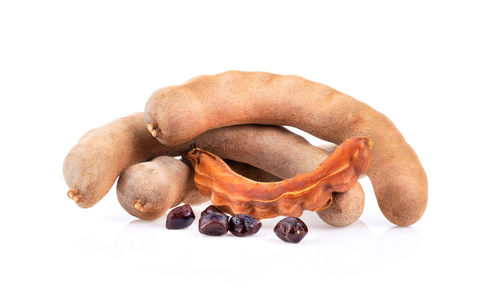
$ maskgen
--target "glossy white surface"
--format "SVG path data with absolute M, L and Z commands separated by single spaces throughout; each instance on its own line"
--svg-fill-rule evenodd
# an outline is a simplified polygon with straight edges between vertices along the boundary
M 499 234 L 498 214 L 500 205 L 498 189 L 499 143 L 499 69 L 498 8 L 480 1 L 469 4 L 420 1 L 412 7 L 398 2 L 374 2 L 343 4 L 252 1 L 245 5 L 234 2 L 178 4 L 145 1 L 140 3 L 89 1 L 77 5 L 64 1 L 18 1 L 0 4 L 0 101 L 2 136 L 1 175 L 0 295 L 5 296 L 192 296 L 196 295 L 263 296 L 398 296 L 449 295 L 498 296 Z M 171 231 L 164 229 L 164 217 L 151 223 L 137 220 L 121 210 L 114 189 L 92 209 L 80 209 L 64 195 L 67 189 L 62 176 L 62 159 L 83 133 L 120 116 L 142 110 L 149 95 L 159 87 L 180 83 L 199 74 L 220 72 L 228 69 L 255 70 L 297 74 L 329 85 L 367 103 L 390 117 L 419 155 L 429 177 L 429 207 L 421 221 L 409 228 L 394 227 L 380 213 L 368 179 L 361 179 L 366 193 L 366 208 L 359 222 L 344 228 L 329 227 L 310 212 L 303 215 L 310 233 L 297 245 L 283 243 L 271 231 L 278 219 L 264 220 L 262 230 L 250 238 L 237 238 L 231 235 L 215 238 L 199 235 L 195 221 L 187 230 Z M 321 141 L 307 136 L 315 145 Z M 202 206 L 194 208 L 198 216 Z

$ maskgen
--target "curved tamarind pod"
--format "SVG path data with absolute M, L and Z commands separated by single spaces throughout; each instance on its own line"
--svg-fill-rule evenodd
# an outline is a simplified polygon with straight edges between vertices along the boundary
M 144 114 L 140 112 L 123 117 L 87 132 L 70 151 L 64 159 L 63 168 L 64 178 L 69 188 L 68 197 L 76 202 L 79 207 L 86 208 L 91 207 L 107 194 L 122 171 L 130 165 L 152 158 L 173 150 L 162 145 L 152 137 L 144 125 Z
M 352 188 L 356 183 L 358 176 L 368 169 L 370 161 L 370 149 L 372 145 L 369 139 L 364 137 L 355 137 L 347 140 L 337 147 L 334 153 L 321 163 L 316 170 L 278 182 L 264 183 L 251 180 L 236 173 L 221 159 L 215 155 L 194 147 L 186 156 L 195 169 L 195 183 L 201 194 L 211 196 L 212 204 L 232 214 L 248 214 L 258 219 L 274 217 L 280 215 L 301 217 L 303 209 L 315 211 L 329 207 L 332 201 L 332 192 L 343 192 Z
M 159 155 L 165 151 L 164 147 L 149 134 L 143 123 L 143 113 L 137 113 L 113 121 L 105 125 L 87 132 L 70 151 L 64 160 L 63 169 L 63 174 L 66 182 L 69 187 L 68 196 L 72 199 L 81 207 L 90 207 L 99 201 L 111 188 L 121 171 L 130 165 Z
M 414 224 L 423 214 L 427 205 L 428 187 L 426 174 L 416 154 L 390 120 L 367 105 L 329 87 L 297 76 L 288 76 L 259 72 L 249 72 L 229 71 L 217 75 L 195 78 L 182 85 L 156 91 L 149 100 L 145 109 L 146 124 L 154 134 L 162 143 L 173 145 L 187 141 L 208 130 L 230 125 L 250 123 L 284 125 L 294 126 L 318 137 L 334 143 L 339 143 L 351 137 L 361 135 L 369 137 L 375 144 L 373 151 L 372 165 L 367 173 L 372 183 L 379 206 L 386 218 L 395 224 L 404 226 Z

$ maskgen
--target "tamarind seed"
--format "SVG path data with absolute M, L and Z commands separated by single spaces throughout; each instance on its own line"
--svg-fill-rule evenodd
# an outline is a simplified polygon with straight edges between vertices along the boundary
M 166 229 L 182 229 L 187 227 L 191 225 L 195 219 L 194 213 L 189 203 L 184 205 L 180 206 L 173 209 L 168 213 L 166 221 Z
M 275 234 L 281 239 L 286 242 L 297 243 L 301 241 L 305 236 L 308 232 L 308 229 L 306 225 L 303 221 L 296 217 L 288 217 L 278 222 L 274 229 Z
M 202 210 L 201 216 L 203 216 L 207 214 L 216 212 L 217 213 L 223 213 L 224 215 L 224 212 L 215 206 L 213 205 L 208 206 L 203 212 Z
M 238 214 L 230 218 L 228 227 L 230 232 L 234 235 L 239 237 L 243 237 L 255 234 L 259 231 L 262 225 L 260 221 L 249 215 L 243 214 Z
M 218 212 L 212 212 L 214 213 L 209 213 L 201 217 L 199 221 L 199 232 L 206 235 L 214 236 L 218 236 L 226 234 L 228 230 L 228 216 L 222 213 Z

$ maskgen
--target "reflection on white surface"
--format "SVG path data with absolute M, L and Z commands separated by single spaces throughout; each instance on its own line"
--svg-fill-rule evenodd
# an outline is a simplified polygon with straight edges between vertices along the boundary
M 398 267 L 412 266 L 411 262 L 419 258 L 419 251 L 422 252 L 422 246 L 420 234 L 417 230 L 411 227 L 402 227 L 394 226 L 384 231 L 377 239 L 373 247 L 372 253 L 370 257 L 373 261 L 372 265 L 374 270 L 378 267 L 384 267 L 384 269 L 392 269 L 390 268 L 398 269 Z
M 421 246 L 419 232 L 412 227 L 389 227 L 378 235 L 360 219 L 347 227 L 335 227 L 325 224 L 315 213 L 305 212 L 302 218 L 308 226 L 310 232 L 299 245 L 286 243 L 277 238 L 273 231 L 274 226 L 281 218 L 263 220 L 263 226 L 257 234 L 244 238 L 238 238 L 229 233 L 219 237 L 211 237 L 200 234 L 196 228 L 199 215 L 206 205 L 195 207 L 197 218 L 191 226 L 182 230 L 167 230 L 164 225 L 165 217 L 152 221 L 143 221 L 135 219 L 124 225 L 116 234 L 113 244 L 113 252 L 111 256 L 114 265 L 124 265 L 123 269 L 131 268 L 138 271 L 153 272 L 168 275 L 178 275 L 187 274 L 202 275 L 209 271 L 229 278 L 226 265 L 203 265 L 201 264 L 222 259 L 233 266 L 259 270 L 264 264 L 267 268 L 260 273 L 269 275 L 285 270 L 307 270 L 314 263 L 333 268 L 323 272 L 335 274 L 339 271 L 346 273 L 355 273 L 361 271 L 376 271 L 380 265 L 388 266 L 395 265 L 412 257 Z M 191 263 L 200 263 L 195 270 L 189 265 L 185 265 L 187 257 Z M 167 267 L 175 267 L 175 270 L 165 269 Z

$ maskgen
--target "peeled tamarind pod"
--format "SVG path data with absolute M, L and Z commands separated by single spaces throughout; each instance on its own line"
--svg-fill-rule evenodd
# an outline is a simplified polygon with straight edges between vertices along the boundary
M 403 226 L 410 225 L 418 221 L 425 211 L 428 193 L 427 176 L 416 154 L 395 126 L 386 116 L 367 105 L 329 87 L 297 76 L 278 75 L 261 72 L 248 72 L 231 71 L 211 76 L 203 76 L 193 79 L 182 85 L 156 91 L 149 100 L 145 109 L 146 124 L 150 132 L 164 144 L 175 145 L 188 141 L 208 130 L 231 125 L 252 123 L 294 126 L 320 138 L 333 143 L 340 143 L 349 138 L 361 135 L 368 137 L 374 142 L 371 166 L 367 173 L 372 183 L 379 206 L 386 218 L 395 224 Z
M 247 214 L 259 219 L 275 217 L 279 215 L 300 217 L 303 210 L 310 210 L 315 211 L 326 208 L 332 204 L 332 192 L 344 192 L 355 186 L 358 176 L 368 169 L 370 161 L 370 149 L 372 145 L 369 139 L 362 137 L 355 137 L 345 141 L 325 160 L 313 171 L 298 175 L 293 178 L 275 182 L 257 182 L 244 177 L 234 172 L 222 159 L 215 155 L 194 147 L 187 155 L 187 159 L 191 162 L 195 170 L 195 182 L 197 187 L 202 195 L 211 196 L 211 200 L 214 205 L 232 214 Z
M 170 208 L 176 206 L 182 202 L 193 204 L 198 204 L 209 200 L 198 193 L 193 181 L 194 173 L 191 167 L 180 160 L 167 156 L 159 156 L 150 161 L 135 164 L 125 169 L 121 174 L 117 184 L 116 190 L 118 199 L 122 207 L 133 216 L 146 220 L 155 219 L 161 216 Z

